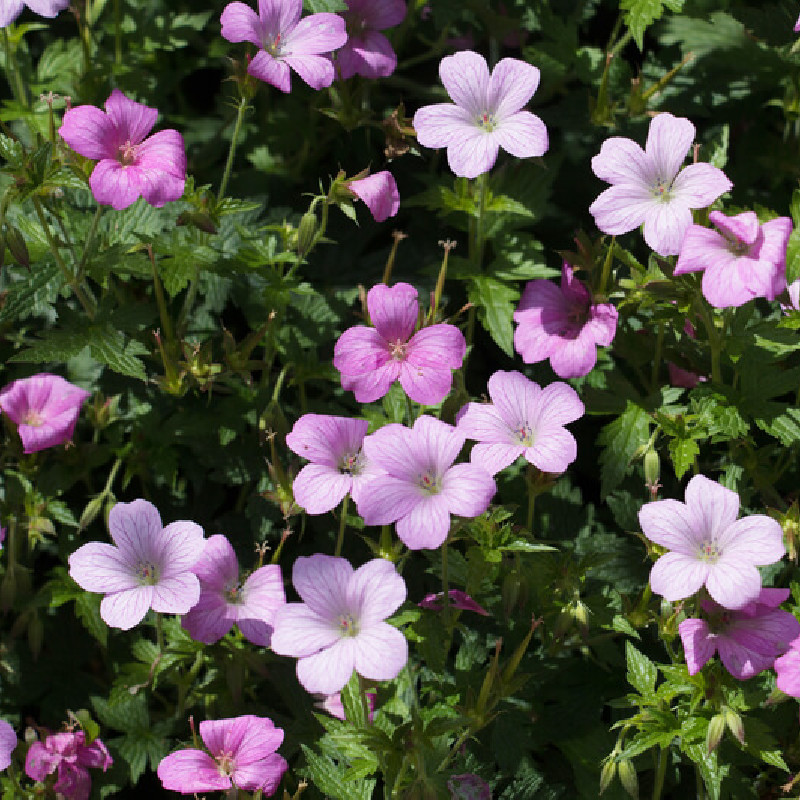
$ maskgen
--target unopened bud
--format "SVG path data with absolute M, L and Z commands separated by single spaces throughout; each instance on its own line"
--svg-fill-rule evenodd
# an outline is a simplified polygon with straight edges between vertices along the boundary
M 706 748 L 708 753 L 712 752 L 716 749 L 720 742 L 724 733 L 725 727 L 725 720 L 723 714 L 717 714 L 710 720 L 706 736 Z
M 725 723 L 732 734 L 743 747 L 745 744 L 745 734 L 742 719 L 738 713 L 729 708 L 725 708 L 723 712 Z
M 646 484 L 650 487 L 657 486 L 660 478 L 660 460 L 657 451 L 651 448 L 647 450 L 644 456 L 644 472 Z
M 318 220 L 315 212 L 308 210 L 302 217 L 298 227 L 297 236 L 297 252 L 302 256 L 308 252 L 313 244 L 318 228 Z
M 618 765 L 618 775 L 623 786 L 626 791 L 634 800 L 638 800 L 638 777 L 633 763 L 628 759 L 622 759 Z
M 101 494 L 91 499 L 82 512 L 79 522 L 79 532 L 84 531 L 96 518 L 98 514 L 102 511 L 105 500 L 105 496 Z
M 30 258 L 26 243 L 22 236 L 16 228 L 6 223 L 5 245 L 8 249 L 17 263 L 26 268 L 30 269 Z
M 601 771 L 599 793 L 601 794 L 606 790 L 613 780 L 617 772 L 617 765 L 614 758 L 610 758 L 603 766 Z

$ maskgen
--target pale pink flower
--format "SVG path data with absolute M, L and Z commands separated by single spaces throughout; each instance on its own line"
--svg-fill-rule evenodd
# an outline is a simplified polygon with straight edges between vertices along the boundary
M 492 403 L 469 403 L 460 410 L 457 416 L 457 428 L 468 438 L 480 442 L 472 448 L 470 459 L 493 475 L 510 465 L 521 456 L 543 472 L 558 473 L 564 472 L 577 456 L 577 443 L 564 425 L 581 417 L 586 409 L 574 389 L 566 384 L 558 382 L 549 385 L 543 389 L 520 373 L 497 371 L 490 378 L 487 386 Z
M 711 305 L 718 308 L 737 307 L 757 297 L 772 300 L 786 288 L 785 266 L 787 243 L 793 227 L 791 217 L 781 217 L 770 220 L 762 225 L 754 212 L 746 212 L 730 217 L 718 211 L 711 211 L 708 219 L 718 230 L 692 224 L 685 234 L 674 274 L 679 275 L 703 270 L 702 293 Z
M 721 170 L 707 163 L 697 163 L 681 168 L 695 135 L 695 127 L 688 119 L 675 117 L 668 113 L 660 113 L 651 121 L 645 150 L 632 140 L 621 137 L 611 137 L 603 143 L 600 153 L 592 158 L 592 169 L 598 178 L 612 184 L 589 206 L 597 227 L 606 234 L 618 235 L 631 231 L 643 224 L 645 242 L 657 253 L 664 256 L 678 254 L 684 235 L 692 223 L 691 210 L 708 207 L 722 194 L 732 188 L 732 184 Z
M 586 375 L 594 368 L 597 356 L 595 347 L 611 345 L 616 332 L 618 313 L 612 304 L 593 304 L 591 294 L 584 284 L 573 276 L 573 267 L 565 262 L 562 266 L 562 274 L 560 288 L 550 281 L 541 279 L 530 282 L 526 285 L 513 319 L 518 323 L 514 338 L 514 347 L 527 364 L 549 359 L 553 371 L 561 378 L 571 378 Z
M 7 769 L 11 762 L 11 756 L 18 743 L 17 737 L 14 729 L 9 723 L 4 720 L 0 720 L 0 771 Z
M 162 207 L 168 202 L 180 199 L 183 195 L 186 173 L 186 159 L 184 142 L 180 133 L 173 129 L 166 129 L 147 137 L 158 116 L 158 110 L 129 99 L 116 88 L 105 103 L 105 113 L 95 106 L 85 105 L 69 109 L 65 112 L 59 133 L 69 147 L 84 157 L 98 161 L 90 177 L 90 186 L 97 203 L 109 205 L 118 210 L 130 207 L 140 196 L 153 207 Z
M 404 0 L 345 0 L 349 10 L 341 13 L 347 26 L 348 39 L 346 43 L 336 54 L 336 66 L 341 79 L 347 79 L 357 74 L 370 79 L 389 76 L 394 72 L 397 62 L 397 57 L 388 39 L 379 31 L 399 25 L 405 17 L 407 9 Z
M 776 682 L 777 688 L 789 696 L 800 697 L 800 636 L 792 641 L 790 646 L 787 652 L 775 660 L 774 667 L 777 677 Z
M 280 608 L 275 618 L 272 648 L 275 653 L 298 658 L 297 678 L 307 691 L 329 695 L 341 690 L 348 683 L 353 671 L 370 680 L 381 681 L 393 679 L 406 663 L 408 656 L 407 641 L 402 633 L 384 620 L 396 611 L 406 599 L 406 584 L 390 561 L 375 558 L 355 570 L 346 559 L 319 554 L 308 557 L 298 557 L 293 568 L 293 583 L 303 603 L 290 603 Z
M 489 613 L 470 596 L 465 592 L 455 589 L 451 589 L 448 593 L 449 605 L 451 608 L 470 611 L 487 617 Z M 438 611 L 443 608 L 443 592 L 427 594 L 418 604 L 418 606 L 426 609 Z
M 344 45 L 347 40 L 344 20 L 336 14 L 326 12 L 308 15 L 301 20 L 302 0 L 258 0 L 258 14 L 242 2 L 228 3 L 221 16 L 222 36 L 230 42 L 250 42 L 258 47 L 259 51 L 249 64 L 247 70 L 249 74 L 287 93 L 291 90 L 290 68 L 296 72 L 305 83 L 317 90 L 330 86 L 335 76 L 334 68 L 328 54 Z
M 548 135 L 545 125 L 539 117 L 523 109 L 538 87 L 540 76 L 538 68 L 517 59 L 505 58 L 499 61 L 491 73 L 483 56 L 468 50 L 441 59 L 439 71 L 441 81 L 454 103 L 441 103 L 420 108 L 412 120 L 420 145 L 431 148 L 446 147 L 450 168 L 458 176 L 472 178 L 489 171 L 494 165 L 500 148 L 518 158 L 542 156 L 548 148 Z
M 68 8 L 71 0 L 0 0 L 0 28 L 6 27 L 16 20 L 26 5 L 33 12 L 44 17 L 53 18 L 62 10 Z
M 82 405 L 91 393 L 70 383 L 60 376 L 47 373 L 41 373 L 31 377 L 14 381 L 0 391 L 0 408 L 16 425 L 25 453 L 32 453 L 67 442 L 71 439 Z
M 345 330 L 335 345 L 333 364 L 342 374 L 342 387 L 353 391 L 358 402 L 367 404 L 384 396 L 396 379 L 407 394 L 414 401 L 424 405 L 435 405 L 446 397 L 452 387 L 452 370 L 460 367 L 466 352 L 466 342 L 460 329 L 448 324 L 437 324 L 423 328 L 414 333 L 419 313 L 417 290 L 404 282 L 391 287 L 381 284 L 371 287 L 367 297 L 367 305 L 370 317 L 375 327 L 355 326 Z
M 214 535 L 208 539 L 200 558 L 191 569 L 200 581 L 200 596 L 198 601 L 182 619 L 182 625 L 196 641 L 211 644 L 219 640 L 236 624 L 246 639 L 259 646 L 269 646 L 275 612 L 286 602 L 280 567 L 276 564 L 262 566 L 249 575 L 243 582 L 240 578 L 238 561 L 232 546 L 224 535 Z
M 399 194 L 395 180 L 391 173 L 387 171 L 380 171 L 362 179 L 350 181 L 347 185 L 350 191 L 367 205 L 374 219 L 378 222 L 384 222 L 388 217 L 397 215 L 400 202 Z
M 787 286 L 787 291 L 790 302 L 790 306 L 782 306 L 785 311 L 791 310 L 800 311 L 800 279 L 797 279 Z
M 794 32 L 800 32 L 800 17 L 798 17 L 798 19 L 794 27 Z
M 365 439 L 364 449 L 371 462 L 386 473 L 373 478 L 368 484 L 358 504 L 358 511 L 367 525 L 382 525 L 396 522 L 397 535 L 411 549 L 436 549 L 446 540 L 449 531 L 451 514 L 472 518 L 485 512 L 496 491 L 496 485 L 489 472 L 474 463 L 452 465 L 464 445 L 465 437 L 461 431 L 431 416 L 423 415 L 416 420 L 412 430 L 398 424 L 386 425 Z
M 651 570 L 650 584 L 653 591 L 673 602 L 693 595 L 704 585 L 716 603 L 728 609 L 739 609 L 758 599 L 762 581 L 757 566 L 772 564 L 785 554 L 781 525 L 777 521 L 765 515 L 754 515 L 737 520 L 740 496 L 702 475 L 696 475 L 687 483 L 685 503 L 670 499 L 647 503 L 640 509 L 639 519 L 642 530 L 647 538 L 670 551 L 658 559 Z
M 275 752 L 283 741 L 285 731 L 276 727 L 269 718 L 248 715 L 233 718 L 201 721 L 199 725 L 200 735 L 209 753 L 193 748 L 177 751 L 165 757 L 159 764 L 157 773 L 165 789 L 187 794 L 228 790 L 232 787 L 253 792 L 260 790 L 267 797 L 275 792 L 288 765 L 285 759 Z
M 744 680 L 772 667 L 777 657 L 785 653 L 792 641 L 800 635 L 800 623 L 788 612 L 781 610 L 777 607 L 789 597 L 790 589 L 761 589 L 757 599 L 736 610 L 728 610 L 705 598 L 700 601 L 705 614 L 704 619 L 688 618 L 679 623 L 679 631 L 684 648 L 689 674 L 694 676 L 717 651 L 727 671 L 738 680 Z
M 114 545 L 97 542 L 86 543 L 69 557 L 69 571 L 72 578 L 85 590 L 105 594 L 100 607 L 101 617 L 109 626 L 128 630 L 140 622 L 150 608 L 159 613 L 186 614 L 200 599 L 200 584 L 198 578 L 191 570 L 202 554 L 205 543 L 202 528 L 194 522 L 181 520 L 163 527 L 157 508 L 147 501 L 141 499 L 128 503 L 117 503 L 110 511 L 108 525 Z

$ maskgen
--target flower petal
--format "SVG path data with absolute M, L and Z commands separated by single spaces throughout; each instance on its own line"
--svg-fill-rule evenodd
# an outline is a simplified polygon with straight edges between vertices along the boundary
M 101 602 L 100 609 L 101 618 L 111 627 L 119 628 L 123 630 L 129 630 L 142 621 L 151 606 L 153 595 L 153 586 L 143 585 L 135 588 L 107 595 Z
M 228 539 L 224 535 L 217 534 L 212 536 L 205 542 L 201 557 L 192 565 L 192 571 L 199 579 L 204 588 L 214 589 L 220 592 L 228 585 L 237 583 L 239 575 L 239 564 L 234 550 Z
M 481 467 L 473 463 L 466 464 L 462 463 L 455 465 L 446 471 L 442 480 L 441 496 L 446 498 L 450 512 L 455 515 L 470 518 L 484 514 L 497 490 L 495 482 L 491 475 Z
M 598 229 L 610 235 L 620 235 L 631 231 L 642 225 L 649 216 L 657 201 L 650 190 L 643 185 L 633 184 L 620 184 L 611 187 L 602 192 L 590 206 L 589 211 L 593 216 Z
M 495 66 L 491 73 L 487 96 L 487 111 L 493 112 L 505 129 L 508 118 L 520 111 L 530 100 L 538 87 L 540 79 L 540 72 L 538 68 L 518 59 L 510 58 L 503 58 Z
M 466 50 L 444 58 L 440 63 L 439 72 L 440 78 L 451 99 L 459 106 L 467 110 L 473 118 L 477 118 L 483 113 L 491 110 L 488 105 L 488 94 L 490 83 L 490 75 L 486 61 L 480 54 Z
M 311 655 L 332 646 L 341 638 L 338 626 L 331 621 L 332 615 L 327 613 L 322 617 L 303 603 L 289 603 L 277 609 L 273 621 L 273 630 L 271 642 L 271 649 L 279 655 L 301 657 Z M 340 606 L 344 610 L 344 603 Z
M 140 584 L 136 572 L 136 565 L 117 548 L 106 543 L 93 542 L 85 544 L 69 556 L 69 574 L 85 591 L 111 593 L 135 588 Z
M 695 475 L 687 485 L 685 494 L 686 504 L 692 514 L 697 521 L 696 530 L 702 531 L 719 543 L 726 530 L 736 521 L 739 511 L 740 502 L 739 495 L 702 475 Z
M 456 138 L 448 146 L 447 151 L 448 163 L 451 169 L 458 177 L 474 178 L 481 174 L 488 172 L 494 166 L 499 150 L 499 141 L 495 135 L 476 126 L 471 130 L 458 129 Z
M 360 632 L 355 638 L 355 656 L 354 663 L 356 672 L 370 680 L 390 680 L 396 677 L 408 661 L 408 643 L 402 632 L 385 622 L 380 622 Z
M 215 760 L 206 753 L 196 749 L 187 749 L 175 752 L 162 759 L 158 766 L 157 773 L 165 789 L 185 794 L 230 789 L 231 779 L 221 773 Z
M 708 538 L 697 517 L 685 503 L 671 499 L 648 502 L 642 506 L 638 515 L 641 528 L 646 537 L 655 543 L 670 550 L 689 556 L 696 555 L 704 541 Z
M 299 681 L 307 691 L 329 694 L 339 691 L 346 685 L 352 674 L 355 662 L 355 640 L 349 637 L 340 639 L 332 646 L 314 655 L 300 658 L 297 663 L 297 676 Z
M 377 284 L 370 289 L 367 296 L 367 305 L 369 314 L 376 331 L 385 343 L 406 342 L 413 334 L 419 312 L 418 293 L 414 287 L 406 283 L 400 282 L 391 287 L 384 284 Z
M 370 561 L 358 568 L 350 578 L 347 587 L 347 598 L 348 606 L 362 628 L 371 626 L 384 620 L 396 611 L 406 599 L 407 591 L 405 581 L 398 573 L 393 563 L 385 559 L 379 558 Z
M 128 503 L 118 502 L 111 509 L 108 519 L 108 527 L 112 538 L 122 554 L 133 563 L 153 560 L 154 542 L 159 540 L 162 530 L 161 518 L 155 506 L 147 500 L 138 499 Z
M 738 609 L 757 598 L 761 588 L 761 577 L 756 567 L 735 557 L 727 557 L 724 553 L 716 563 L 710 566 L 707 580 L 705 585 L 710 595 L 719 605 L 729 609 Z
M 160 613 L 173 614 L 186 614 L 198 601 L 200 597 L 200 582 L 192 572 L 182 572 L 159 578 L 157 583 L 153 585 L 152 606 L 153 610 Z
M 547 129 L 544 123 L 538 116 L 526 111 L 520 111 L 499 122 L 493 132 L 494 140 L 505 151 L 518 158 L 541 157 L 547 150 L 549 145 Z
M 222 27 L 221 36 L 231 43 L 249 42 L 260 48 L 263 47 L 264 33 L 264 27 L 255 11 L 242 2 L 231 2 L 225 7 L 220 18 Z
M 88 105 L 83 105 L 67 110 L 64 114 L 63 121 L 58 133 L 71 149 L 85 157 L 96 160 L 117 157 L 116 143 L 116 132 L 114 124 L 106 114 L 98 108 Z
M 110 205 L 116 210 L 120 210 L 130 207 L 141 195 L 141 189 L 138 171 L 126 167 L 116 160 L 104 159 L 96 165 L 90 177 L 90 187 L 97 202 L 102 205 Z
M 656 177 L 653 164 L 639 145 L 630 139 L 622 137 L 611 137 L 603 142 L 600 153 L 592 158 L 591 165 L 594 174 L 602 180 L 612 184 L 637 184 L 648 189 L 656 183 Z
M 117 132 L 118 144 L 123 144 L 129 141 L 133 144 L 138 144 L 143 141 L 155 124 L 158 114 L 158 110 L 132 100 L 125 95 L 118 89 L 114 89 L 105 104 L 106 111 Z
M 397 535 L 410 550 L 427 549 L 437 549 L 445 540 L 449 532 L 450 524 L 449 502 L 442 494 L 421 496 L 411 511 L 397 520 L 396 527 Z
M 320 54 L 329 53 L 343 46 L 347 40 L 347 35 L 344 19 L 338 15 L 333 13 L 324 12 L 312 14 L 301 19 L 291 31 L 287 32 L 282 46 L 286 58 L 294 69 L 298 69 L 295 63 L 310 56 L 314 57 Z M 331 73 L 333 73 L 333 65 L 328 61 Z M 323 87 L 311 84 L 313 89 Z
M 686 167 L 676 176 L 671 188 L 671 193 L 691 209 L 704 208 L 710 205 L 720 196 L 731 189 L 733 185 L 722 170 L 707 163 L 700 162 Z
M 645 149 L 648 159 L 652 161 L 657 179 L 663 182 L 670 182 L 678 172 L 694 139 L 695 133 L 695 127 L 688 119 L 676 117 L 668 113 L 660 113 L 650 123 Z
M 691 596 L 705 584 L 710 572 L 708 564 L 695 557 L 689 556 L 679 552 L 669 552 L 658 559 L 651 569 L 650 580 L 652 591 L 672 602 Z
M 308 464 L 301 469 L 292 485 L 295 502 L 309 514 L 314 515 L 324 514 L 336 507 L 348 493 L 352 486 L 352 479 L 350 475 L 341 473 L 338 469 L 329 466 L 318 464 Z
M 679 632 L 683 646 L 689 675 L 696 675 L 713 656 L 716 650 L 716 640 L 711 634 L 706 620 L 690 618 L 682 621 L 679 625 Z
M 412 122 L 419 144 L 429 148 L 440 148 L 449 146 L 458 136 L 457 130 L 463 130 L 467 133 L 471 133 L 475 127 L 474 122 L 467 111 L 459 106 L 448 103 L 442 103 L 422 107 L 415 114 Z
M 260 50 L 250 62 L 247 68 L 248 74 L 277 88 L 285 93 L 289 93 L 291 89 L 291 71 L 289 66 L 285 61 L 276 59 L 264 50 Z
M 347 609 L 346 596 L 346 586 L 354 570 L 346 559 L 321 554 L 316 554 L 309 557 L 299 557 L 293 565 L 292 580 L 297 592 L 310 609 L 326 619 L 332 619 Z
M 335 77 L 335 71 L 332 61 L 328 56 L 320 55 L 286 55 L 281 60 L 294 70 L 305 83 L 315 90 L 320 90 L 331 85 Z
M 752 515 L 735 521 L 719 532 L 715 538 L 719 548 L 726 557 L 730 555 L 756 565 L 769 565 L 779 560 L 786 554 L 781 525 L 775 520 L 765 515 Z
M 692 217 L 688 206 L 676 196 L 671 201 L 653 201 L 648 210 L 644 223 L 643 235 L 648 246 L 661 256 L 677 255 L 680 251 L 684 237 L 692 222 Z

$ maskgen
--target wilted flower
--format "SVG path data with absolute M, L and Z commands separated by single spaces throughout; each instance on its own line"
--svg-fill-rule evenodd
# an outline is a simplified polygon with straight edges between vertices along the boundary
M 357 74 L 367 78 L 376 78 L 390 76 L 396 67 L 397 57 L 388 39 L 379 31 L 399 25 L 404 19 L 407 10 L 404 0 L 345 0 L 349 9 L 342 13 L 347 29 L 348 39 L 344 46 L 336 52 L 336 66 L 341 79 L 347 79 Z
M 488 617 L 489 613 L 465 592 L 455 589 L 450 589 L 448 593 L 449 604 L 451 608 L 470 611 Z M 426 609 L 438 611 L 443 608 L 443 592 L 427 594 L 418 604 L 418 606 Z
M 378 222 L 384 222 L 388 217 L 397 215 L 400 199 L 395 179 L 389 171 L 380 171 L 362 179 L 350 181 L 347 185 L 350 191 L 367 205 L 374 219 Z
M 3 0 L 0 3 L 0 28 L 8 27 L 19 15 L 22 11 L 24 6 L 27 6 L 31 11 L 44 17 L 53 18 L 62 10 L 66 9 L 70 5 L 70 0 Z

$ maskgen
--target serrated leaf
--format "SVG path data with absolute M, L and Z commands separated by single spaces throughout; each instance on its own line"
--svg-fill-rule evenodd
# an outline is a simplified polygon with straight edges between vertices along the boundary
M 59 269 L 55 264 L 41 263 L 23 279 L 8 283 L 5 288 L 7 292 L 4 305 L 0 309 L 0 322 L 12 319 L 18 319 L 41 310 L 50 300 L 55 298 L 63 282 L 63 278 Z
M 641 51 L 643 47 L 643 38 L 646 28 L 662 17 L 665 4 L 673 11 L 679 11 L 683 4 L 683 0 L 621 0 L 620 9 L 625 12 L 624 21 Z
M 648 698 L 654 695 L 658 671 L 656 665 L 646 656 L 633 646 L 630 641 L 626 641 L 627 680 L 643 697 Z
M 325 795 L 336 800 L 371 800 L 376 783 L 374 780 L 366 780 L 346 781 L 347 768 L 342 765 L 338 765 L 329 757 L 319 755 L 305 745 L 301 745 L 304 754 L 309 768 L 311 778 L 317 788 Z
M 118 702 L 112 703 L 105 699 L 98 696 L 91 696 L 91 703 L 99 720 L 106 726 L 122 732 L 127 732 L 137 728 L 142 728 L 146 729 L 149 725 L 149 716 L 146 697 L 140 694 L 134 695 L 122 694 Z
M 346 720 L 356 727 L 364 727 L 367 722 L 362 696 L 360 683 L 358 674 L 354 671 L 351 676 L 349 681 L 341 691 L 341 698 L 344 709 Z
M 520 296 L 518 290 L 509 286 L 494 278 L 486 276 L 478 276 L 470 279 L 470 287 L 468 291 L 468 300 L 477 307 L 478 317 L 484 327 L 498 346 L 509 356 L 513 356 L 513 331 L 512 320 L 516 302 Z
M 86 629 L 103 647 L 107 647 L 108 633 L 108 627 L 102 619 L 100 615 L 100 605 L 102 598 L 99 594 L 84 592 L 75 600 L 75 610 L 78 617 Z
M 696 440 L 692 438 L 672 438 L 668 446 L 676 476 L 679 481 L 694 462 L 696 457 L 699 453 L 699 447 Z

